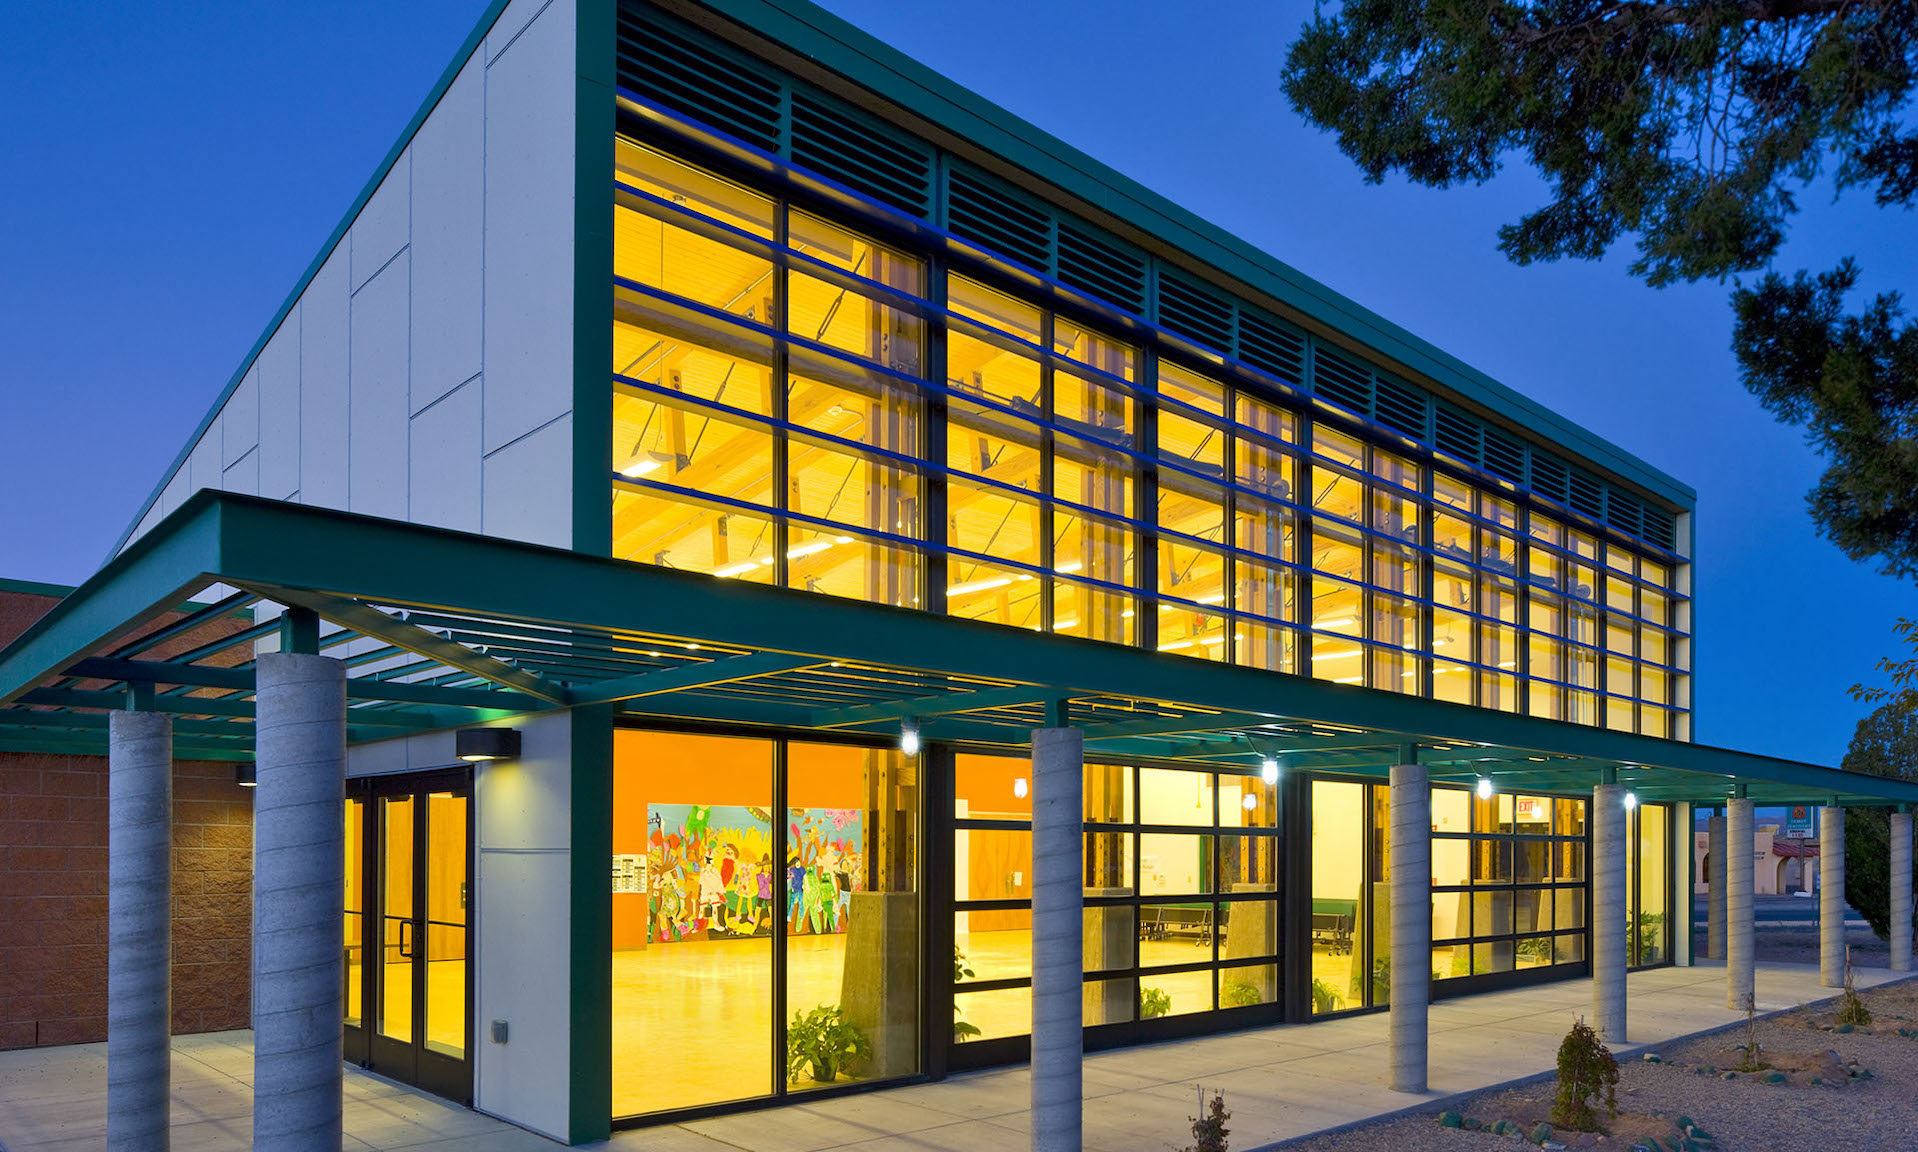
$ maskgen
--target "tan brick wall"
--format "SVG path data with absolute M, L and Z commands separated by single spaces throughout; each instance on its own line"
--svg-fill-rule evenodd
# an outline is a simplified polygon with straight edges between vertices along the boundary
M 107 857 L 106 762 L 100 757 L 0 753 L 0 1048 L 99 1041 L 106 1033 Z M 235 784 L 231 763 L 177 762 L 174 775 L 172 1016 L 176 1034 L 246 1027 L 250 1017 L 250 905 L 252 808 L 250 794 Z

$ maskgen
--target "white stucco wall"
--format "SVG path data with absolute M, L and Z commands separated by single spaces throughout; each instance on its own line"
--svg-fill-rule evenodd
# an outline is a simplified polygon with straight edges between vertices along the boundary
M 137 538 L 201 488 L 213 488 L 564 547 L 571 544 L 574 107 L 576 98 L 576 7 L 566 0 L 516 0 L 506 8 L 341 238 L 134 530 Z

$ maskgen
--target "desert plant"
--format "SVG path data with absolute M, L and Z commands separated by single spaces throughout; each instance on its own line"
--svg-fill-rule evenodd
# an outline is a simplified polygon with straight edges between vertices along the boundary
M 1344 1005 L 1344 999 L 1334 987 L 1322 979 L 1314 977 L 1311 988 L 1314 1014 L 1322 1014 L 1340 1010 Z
M 1617 1115 L 1615 1092 L 1620 1074 L 1616 1060 L 1581 1016 L 1560 1045 L 1557 1057 L 1558 1088 L 1551 1110 L 1551 1120 L 1557 1127 L 1580 1131 L 1599 1131 L 1601 1125 L 1592 1103 L 1601 1101 L 1609 1118 Z
M 1208 1108 L 1202 1086 L 1198 1091 L 1201 1111 L 1203 1115 L 1190 1118 L 1194 1142 L 1179 1152 L 1228 1152 L 1227 1136 L 1229 1132 L 1224 1123 L 1233 1115 L 1224 1107 L 1222 1094 L 1215 1092 Z
M 1747 1072 L 1756 1072 L 1768 1068 L 1769 1064 L 1764 1061 L 1762 1048 L 1756 1036 L 1755 996 L 1749 993 L 1744 998 L 1747 1019 L 1745 1031 L 1744 1057 L 1738 1071 Z
M 1230 980 L 1225 983 L 1221 990 L 1221 1007 L 1236 1007 L 1257 1005 L 1264 1001 L 1260 992 L 1252 983 L 1242 980 Z
M 808 1012 L 796 1013 L 787 1029 L 786 1050 L 789 1082 L 797 1081 L 810 1065 L 813 1080 L 832 1083 L 839 1071 L 855 1060 L 869 1060 L 872 1055 L 871 1043 L 865 1033 L 845 1019 L 842 1008 L 837 1004 L 820 1006 Z
M 1171 1009 L 1171 1000 L 1169 994 L 1158 988 L 1141 987 L 1140 1018 L 1146 1020 L 1167 1016 Z
M 959 1005 L 954 1003 L 954 1043 L 960 1043 L 982 1034 L 981 1030 L 975 1025 L 965 1020 Z M 975 976 L 974 970 L 970 968 L 966 954 L 955 945 L 954 950 L 954 970 L 953 981 L 955 985 Z
M 1845 955 L 1844 988 L 1843 1000 L 1837 1018 L 1839 1023 L 1862 1027 L 1871 1024 L 1872 1015 L 1869 1009 L 1858 995 L 1856 990 L 1850 947 L 1847 946 Z

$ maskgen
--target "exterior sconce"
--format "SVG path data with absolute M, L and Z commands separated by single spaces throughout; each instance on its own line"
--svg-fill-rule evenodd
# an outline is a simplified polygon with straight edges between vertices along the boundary
M 910 757 L 918 755 L 921 749 L 921 744 L 919 728 L 915 721 L 908 721 L 902 727 L 900 749 L 903 754 Z
M 1276 784 L 1280 774 L 1280 764 L 1275 756 L 1264 756 L 1261 761 L 1261 778 L 1265 784 L 1270 785 Z
M 461 761 L 476 762 L 517 759 L 521 754 L 521 732 L 516 728 L 471 728 L 459 730 L 456 734 L 456 755 Z
M 1480 800 L 1488 800 L 1493 796 L 1494 788 L 1490 776 L 1480 776 L 1477 781 L 1476 794 Z
M 1026 797 L 1028 793 L 1028 782 L 1026 778 L 1022 777 L 1014 778 L 1013 785 L 1013 793 L 1015 797 L 1022 799 Z
M 249 762 L 236 764 L 234 774 L 236 785 L 245 788 L 252 788 L 257 787 L 257 773 L 256 764 Z

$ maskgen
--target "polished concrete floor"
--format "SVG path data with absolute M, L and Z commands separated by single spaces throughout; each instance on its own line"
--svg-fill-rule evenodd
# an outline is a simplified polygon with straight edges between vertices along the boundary
M 1444 1001 L 1431 1010 L 1432 1091 L 1421 1097 L 1395 1093 L 1384 1085 L 1386 1016 L 1373 1014 L 1099 1053 L 1085 1060 L 1085 1147 L 1114 1152 L 1182 1143 L 1200 1088 L 1223 1091 L 1234 1114 L 1233 1145 L 1243 1150 L 1408 1109 L 1426 1109 L 1441 1097 L 1550 1071 L 1559 1040 L 1576 1017 L 1590 1014 L 1590 983 L 1580 980 Z M 1005 1068 L 913 1085 L 617 1134 L 608 1147 L 619 1151 L 714 1152 L 858 1149 L 864 1152 L 1006 1152 L 1027 1142 L 1029 1081 L 1025 1068 Z M 105 1045 L 0 1052 L 0 1146 L 11 1152 L 65 1152 L 102 1147 L 104 1125 Z M 558 1146 L 506 1124 L 349 1068 L 346 1080 L 346 1149 L 436 1152 L 533 1152 Z M 240 1032 L 178 1038 L 175 1044 L 172 1147 L 178 1152 L 224 1152 L 247 1147 L 250 1127 L 251 1034 Z M 1630 975 L 1630 1043 L 1614 1046 L 1621 1055 L 1743 1019 L 1725 1008 L 1723 968 L 1702 966 L 1637 972 Z M 1757 1008 L 1768 1013 L 1830 997 L 1813 965 L 1760 964 Z M 1861 969 L 1857 981 L 1867 988 L 1891 979 L 1884 969 Z

